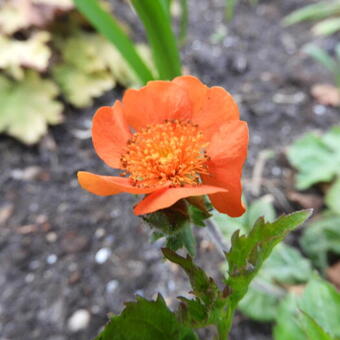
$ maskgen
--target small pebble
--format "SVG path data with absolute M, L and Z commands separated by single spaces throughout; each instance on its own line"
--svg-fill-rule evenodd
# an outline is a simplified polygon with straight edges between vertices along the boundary
M 54 243 L 57 239 L 57 234 L 54 232 L 49 232 L 48 234 L 47 232 L 46 239 L 49 243 Z
M 102 264 L 106 262 L 111 255 L 111 250 L 108 248 L 100 248 L 102 249 L 98 250 L 95 256 L 95 260 L 98 264 Z
M 120 283 L 116 280 L 112 280 L 108 282 L 106 286 L 106 291 L 110 294 L 111 294 L 118 288 L 119 284 Z
M 87 310 L 83 309 L 79 309 L 72 314 L 67 323 L 68 329 L 72 332 L 77 332 L 79 331 L 87 328 L 90 320 L 90 314 Z
M 46 260 L 48 264 L 52 264 L 56 263 L 58 258 L 57 257 L 55 254 L 52 254 L 48 256 Z
M 315 105 L 313 108 L 313 110 L 316 115 L 320 115 L 320 116 L 324 114 L 324 112 L 325 114 L 327 110 L 325 106 L 321 105 Z

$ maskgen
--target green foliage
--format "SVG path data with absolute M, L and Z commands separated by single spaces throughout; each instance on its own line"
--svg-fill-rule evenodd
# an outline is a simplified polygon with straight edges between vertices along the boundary
M 131 0 L 131 2 L 143 24 L 145 28 L 148 40 L 152 51 L 154 62 L 158 71 L 159 78 L 169 80 L 181 74 L 181 63 L 179 53 L 176 42 L 175 36 L 172 30 L 170 18 L 168 12 L 162 2 L 153 0 L 146 0 L 142 1 L 138 0 Z
M 179 312 L 180 320 L 193 327 L 201 327 L 212 324 L 217 325 L 220 339 L 225 339 L 230 329 L 233 314 L 239 302 L 245 295 L 251 282 L 273 249 L 288 233 L 306 220 L 311 214 L 310 209 L 281 217 L 273 222 L 265 222 L 263 218 L 258 219 L 255 225 L 247 235 L 241 235 L 239 230 L 232 235 L 232 245 L 230 251 L 225 255 L 228 262 L 228 274 L 223 291 L 219 290 L 215 282 L 205 274 L 203 270 L 194 264 L 191 257 L 183 258 L 169 249 L 163 249 L 163 253 L 166 258 L 182 267 L 189 277 L 195 298 L 191 300 L 180 298 L 182 302 Z M 310 267 L 302 260 L 299 269 L 294 268 L 284 273 L 275 272 L 267 275 L 281 277 L 287 280 L 304 279 L 309 275 Z M 294 261 L 302 259 L 291 249 L 289 260 L 278 256 L 274 259 L 275 265 Z
M 314 44 L 308 44 L 303 48 L 304 52 L 308 54 L 312 57 L 327 69 L 330 73 L 334 80 L 337 87 L 340 88 L 340 56 L 338 53 L 334 58 L 331 56 L 325 51 L 316 45 Z M 335 50 L 340 49 L 340 43 L 338 48 L 337 46 Z M 340 22 L 340 17 L 339 20 Z
M 339 174 L 340 168 L 340 151 L 339 147 L 340 143 L 340 126 L 335 126 L 328 132 L 322 136 L 320 136 L 314 133 L 308 133 L 298 140 L 288 149 L 287 156 L 292 165 L 297 168 L 298 172 L 296 179 L 296 187 L 301 190 L 306 189 L 319 182 L 330 182 L 335 176 Z
M 340 254 L 340 215 L 336 215 L 332 212 L 326 211 L 306 228 L 303 235 L 300 240 L 300 244 L 304 251 L 314 262 L 319 268 L 325 269 L 328 265 L 328 255 L 330 252 Z
M 99 32 L 103 34 L 112 44 L 114 44 L 124 58 L 136 74 L 142 83 L 146 83 L 148 81 L 153 79 L 152 73 L 139 55 L 133 43 L 128 36 L 127 36 L 118 23 L 107 11 L 103 9 L 98 0 L 74 0 L 77 7 L 82 14 L 88 18 L 88 19 Z
M 239 229 L 241 233 L 246 233 L 251 230 L 252 227 L 255 223 L 259 217 L 263 216 L 266 221 L 273 221 L 276 217 L 275 210 L 272 203 L 273 200 L 271 196 L 268 195 L 256 200 L 248 207 L 246 211 L 241 217 L 235 218 L 229 217 L 228 215 L 219 213 L 214 210 L 212 214 L 212 219 L 216 224 L 226 238 L 229 239 L 234 232 Z
M 1 105 L 0 124 L 0 132 L 4 132 L 14 137 L 27 144 L 35 144 L 46 132 L 48 124 L 54 125 L 62 122 L 62 114 L 63 106 L 54 99 L 59 93 L 57 86 L 51 80 L 42 79 L 35 71 L 27 71 L 21 81 L 13 81 L 3 76 L 0 76 L 0 101 Z
M 262 267 L 255 279 L 251 284 L 247 293 L 241 301 L 239 305 L 240 310 L 246 315 L 258 321 L 271 321 L 275 319 L 279 303 L 286 294 L 286 290 L 281 287 L 299 284 L 307 282 L 312 277 L 312 270 L 310 262 L 301 255 L 299 251 L 292 247 L 282 243 L 277 246 Z
M 275 340 L 289 340 L 293 339 L 300 340 L 334 340 L 340 338 L 340 295 L 333 286 L 320 278 L 315 276 L 307 285 L 302 295 L 298 296 L 292 293 L 280 304 L 279 311 L 277 317 L 277 323 L 274 329 L 274 336 Z
M 243 297 L 246 293 L 250 283 L 258 272 L 264 262 L 269 256 L 275 246 L 286 237 L 287 234 L 305 221 L 311 214 L 311 210 L 305 210 L 288 215 L 283 216 L 271 223 L 266 221 L 262 218 L 257 221 L 248 235 L 240 235 L 239 231 L 235 232 L 232 237 L 232 245 L 230 250 L 226 255 L 229 267 L 228 272 L 228 277 L 225 284 L 230 288 L 231 292 L 230 299 L 231 307 L 235 308 L 237 304 Z
M 320 30 L 320 26 L 314 26 L 314 32 L 318 34 L 330 34 L 335 32 L 334 28 L 330 29 L 329 28 L 325 29 L 324 26 L 332 25 L 328 22 L 325 22 L 333 18 L 337 19 L 340 15 L 340 0 L 329 0 L 327 1 L 321 1 L 317 3 L 309 5 L 295 11 L 286 17 L 283 22 L 286 25 L 290 25 L 304 21 L 309 20 L 325 20 L 317 25 L 322 25 Z M 338 23 L 337 25 L 338 29 L 340 28 Z
M 220 314 L 223 310 L 226 299 L 223 292 L 221 292 L 212 278 L 208 277 L 206 273 L 199 267 L 194 264 L 190 255 L 185 258 L 177 254 L 170 249 L 164 248 L 162 251 L 165 257 L 172 262 L 177 264 L 185 271 L 189 278 L 192 288 L 192 293 L 195 297 L 192 301 L 183 297 L 179 297 L 182 303 L 181 304 L 178 311 L 179 319 L 186 325 L 197 328 L 216 323 L 218 320 Z
M 330 188 L 327 192 L 326 196 L 325 197 L 325 202 L 328 207 L 333 213 L 338 214 L 340 215 L 340 178 L 338 178 L 335 182 Z
M 137 297 L 137 301 L 127 303 L 126 307 L 120 315 L 112 318 L 101 333 L 96 338 L 96 340 L 167 340 L 171 339 L 186 340 L 196 340 L 198 339 L 192 331 L 177 320 L 175 314 L 170 311 L 166 305 L 162 297 L 159 295 L 155 301 L 149 301 L 141 297 Z

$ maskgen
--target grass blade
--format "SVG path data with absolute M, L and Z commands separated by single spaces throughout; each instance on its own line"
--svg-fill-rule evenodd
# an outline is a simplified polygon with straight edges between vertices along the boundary
M 181 65 L 180 58 L 175 36 L 172 30 L 171 25 L 170 18 L 161 1 L 159 0 L 131 0 L 131 2 L 144 25 L 149 42 L 153 53 L 154 61 L 158 71 L 160 79 L 171 79 L 181 74 Z
M 151 72 L 139 55 L 133 43 L 123 30 L 121 28 L 115 19 L 106 11 L 102 8 L 97 0 L 74 0 L 74 2 L 79 11 L 89 20 L 96 29 L 112 43 L 116 46 L 119 51 L 134 71 L 142 83 L 145 83 L 154 78 Z
M 234 16 L 235 8 L 237 1 L 238 0 L 226 0 L 225 9 L 225 16 L 228 21 L 230 21 L 232 20 Z
M 330 35 L 340 31 L 340 17 L 336 18 L 332 18 L 326 19 L 320 22 L 314 26 L 312 30 L 315 35 Z
M 336 73 L 337 70 L 337 66 L 335 60 L 333 60 L 331 56 L 330 56 L 323 50 L 319 47 L 313 44 L 308 44 L 308 45 L 304 47 L 303 51 L 308 54 L 316 60 L 332 73 Z
M 335 0 L 333 1 L 321 2 L 314 4 L 308 5 L 302 8 L 295 11 L 283 19 L 283 25 L 290 25 L 304 21 L 309 20 L 318 20 L 326 18 L 332 16 L 340 14 L 340 0 Z

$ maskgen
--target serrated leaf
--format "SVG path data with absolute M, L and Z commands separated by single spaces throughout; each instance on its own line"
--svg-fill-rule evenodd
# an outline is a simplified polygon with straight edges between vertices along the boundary
M 212 278 L 208 277 L 206 273 L 198 266 L 194 264 L 192 259 L 189 255 L 185 258 L 166 248 L 163 248 L 162 251 L 164 256 L 170 261 L 180 266 L 186 273 L 189 277 L 193 293 L 195 297 L 192 301 L 182 297 L 178 298 L 182 301 L 178 312 L 180 319 L 183 322 L 194 327 L 203 327 L 216 321 L 223 309 L 226 299 L 223 292 L 221 292 Z
M 63 61 L 53 68 L 53 75 L 63 92 L 68 101 L 77 107 L 85 107 L 91 105 L 93 99 L 101 95 L 115 86 L 117 82 L 129 87 L 139 85 L 139 80 L 114 46 L 104 38 L 96 33 L 82 32 L 76 30 L 72 35 L 67 38 L 57 38 L 56 43 L 62 55 Z M 140 50 L 147 56 L 149 50 L 144 46 L 140 46 Z
M 275 222 L 265 222 L 263 218 L 260 218 L 248 235 L 240 235 L 239 231 L 235 232 L 232 237 L 232 245 L 230 250 L 226 255 L 229 267 L 228 272 L 229 276 L 226 281 L 227 286 L 231 289 L 231 293 L 230 298 L 232 306 L 236 306 L 238 302 L 246 293 L 250 283 L 253 279 L 261 267 L 263 263 L 269 256 L 275 246 L 286 237 L 287 234 L 305 221 L 311 214 L 311 210 L 303 210 L 305 211 L 296 212 L 292 214 L 280 217 Z
M 0 48 L 1 52 L 0 57 L 0 68 L 5 70 L 10 74 L 17 79 L 22 79 L 24 76 L 24 71 L 21 67 L 26 67 L 40 71 L 46 71 L 51 53 L 47 43 L 50 39 L 50 34 L 44 31 L 40 31 L 33 35 L 28 40 L 22 41 L 8 38 L 0 35 Z
M 328 253 L 332 252 L 340 255 L 340 215 L 335 215 L 334 213 L 326 211 L 316 220 L 309 225 L 305 230 L 300 240 L 300 244 L 305 253 L 308 255 L 319 268 L 326 268 L 328 264 Z
M 71 65 L 65 64 L 58 65 L 53 68 L 53 77 L 60 87 L 65 97 L 70 103 L 79 108 L 87 107 L 93 103 L 93 98 L 98 97 L 115 86 L 115 82 L 111 74 L 105 71 L 101 71 L 86 73 L 79 69 Z
M 340 126 L 335 126 L 327 133 L 321 137 L 313 133 L 309 133 L 299 139 L 288 149 L 287 156 L 292 165 L 297 168 L 298 172 L 296 180 L 296 187 L 301 190 L 306 189 L 319 182 L 329 182 L 339 173 L 340 165 L 340 150 L 338 146 L 340 143 Z
M 63 109 L 63 105 L 54 99 L 58 94 L 58 88 L 52 81 L 40 78 L 37 73 L 31 71 L 26 73 L 22 81 L 18 82 L 9 80 L 9 79 L 0 75 L 0 103 L 1 107 L 0 118 L 0 132 L 4 132 L 14 137 L 27 144 L 34 144 L 45 134 L 48 124 L 54 125 L 62 122 L 62 117 L 61 113 Z
M 198 339 L 191 329 L 188 328 L 183 325 L 176 319 L 175 314 L 170 311 L 166 305 L 162 297 L 159 295 L 156 301 L 149 301 L 141 297 L 137 297 L 137 301 L 127 303 L 126 306 L 121 315 L 113 317 L 102 332 L 96 337 L 96 340 L 167 340 L 171 339 L 186 340 L 196 340 Z
M 3 2 L 0 9 L 0 31 L 6 34 L 11 34 L 19 30 L 28 28 L 32 26 L 42 26 L 53 20 L 56 14 L 64 11 L 68 11 L 73 8 L 73 4 L 72 0 L 22 0 L 18 1 L 8 0 L 2 0 Z

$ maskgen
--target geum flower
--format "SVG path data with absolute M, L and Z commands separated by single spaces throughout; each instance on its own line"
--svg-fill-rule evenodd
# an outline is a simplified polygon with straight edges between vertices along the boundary
M 245 209 L 241 200 L 242 191 L 241 182 L 242 168 L 246 158 L 248 141 L 248 131 L 247 124 L 239 119 L 239 113 L 237 105 L 230 94 L 221 87 L 209 88 L 192 76 L 182 76 L 170 81 L 152 81 L 139 90 L 130 89 L 125 92 L 122 102 L 118 101 L 111 107 L 100 107 L 93 117 L 92 139 L 96 153 L 109 167 L 122 169 L 122 176 L 102 176 L 83 171 L 78 172 L 78 179 L 81 187 L 94 194 L 104 196 L 121 193 L 146 194 L 147 196 L 135 206 L 134 211 L 136 215 L 146 214 L 170 207 L 179 200 L 193 196 L 208 195 L 213 205 L 218 211 L 234 217 L 242 215 Z

